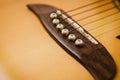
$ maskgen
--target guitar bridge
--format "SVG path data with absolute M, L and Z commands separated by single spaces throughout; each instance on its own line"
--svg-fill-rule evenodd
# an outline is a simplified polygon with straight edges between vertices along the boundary
M 56 27 L 60 25 L 62 25 L 62 27 L 59 27 L 64 30 L 63 28 L 64 26 L 67 27 L 68 26 L 68 27 L 73 27 L 76 31 L 78 31 L 79 33 L 82 34 L 84 37 L 86 37 L 89 41 L 96 45 L 99 43 L 89 34 L 79 24 L 66 15 L 66 14 L 64 14 L 64 12 L 62 12 L 60 10 L 57 10 L 56 12 L 50 14 L 50 18 L 51 18 L 53 24 L 55 24 Z M 63 21 L 64 21 L 64 24 Z M 57 20 L 57 21 L 56 20 Z M 56 22 L 55 22 L 56 21 Z M 59 29 L 59 28 L 58 29 Z M 68 30 L 69 31 L 69 30 Z
M 38 17 L 41 21 L 45 28 L 53 39 L 66 51 L 81 64 L 88 70 L 95 79 L 96 80 L 111 80 L 114 76 L 116 72 L 116 66 L 113 59 L 109 53 L 102 44 L 98 41 L 90 34 L 80 25 L 76 22 L 68 15 L 62 10 L 52 6 L 40 4 L 30 4 L 32 5 L 28 5 L 28 8 L 34 12 Z

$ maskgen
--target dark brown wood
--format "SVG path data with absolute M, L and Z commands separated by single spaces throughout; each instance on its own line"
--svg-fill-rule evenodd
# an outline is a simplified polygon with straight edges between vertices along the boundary
M 72 26 L 67 26 L 67 27 L 71 32 L 69 33 L 72 33 L 76 35 L 80 38 L 85 41 L 85 45 L 83 47 L 79 47 L 75 45 L 73 41 L 70 41 L 66 38 L 68 37 L 63 36 L 55 27 L 55 25 L 53 25 L 49 16 L 51 12 L 53 12 L 57 10 L 58 10 L 58 9 L 52 6 L 40 4 L 30 4 L 32 5 L 28 5 L 28 8 L 34 12 L 38 17 L 41 21 L 45 28 L 49 33 L 54 40 L 65 50 L 80 63 L 91 73 L 95 80 L 112 80 L 115 75 L 116 71 L 116 66 L 113 59 L 109 53 L 101 43 L 100 43 L 97 45 L 95 45 L 92 43 L 82 35 L 71 27 Z M 61 22 L 66 25 L 68 24 L 63 21 Z M 87 31 L 84 32 L 88 33 Z

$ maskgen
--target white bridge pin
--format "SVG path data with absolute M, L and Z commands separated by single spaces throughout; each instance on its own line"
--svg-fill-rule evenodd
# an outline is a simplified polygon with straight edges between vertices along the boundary
M 79 46 L 83 46 L 84 44 L 83 40 L 81 39 L 77 39 L 76 38 L 75 45 Z
M 64 25 L 60 23 L 56 25 L 56 28 L 60 30 L 62 30 L 64 27 Z
M 77 37 L 73 34 L 69 34 L 68 37 L 68 39 L 74 41 L 76 38 Z
M 62 29 L 61 32 L 61 34 L 67 36 L 69 34 L 69 30 L 65 28 L 66 29 Z
M 57 14 L 55 13 L 51 13 L 50 16 L 51 19 L 57 18 Z
M 57 24 L 61 21 L 60 20 L 56 18 L 55 19 L 54 18 L 52 22 L 53 24 Z

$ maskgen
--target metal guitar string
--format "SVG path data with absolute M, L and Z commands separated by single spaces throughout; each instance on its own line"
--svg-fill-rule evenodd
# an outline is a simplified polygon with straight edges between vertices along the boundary
M 96 22 L 94 21 L 98 21 L 102 19 L 106 18 L 119 13 L 119 11 L 118 11 L 114 13 L 100 18 L 100 19 L 95 20 L 88 23 L 82 25 L 82 26 L 86 26 L 86 25 Z
M 95 15 L 97 15 L 101 13 L 103 13 L 112 9 L 114 9 L 114 7 L 107 9 L 103 11 L 96 13 L 92 15 L 90 15 L 86 17 L 82 18 L 78 20 L 75 21 L 78 22 L 82 20 L 86 19 Z M 107 17 L 111 16 L 119 12 L 116 12 L 110 15 L 108 15 L 99 19 L 92 22 L 89 23 L 91 23 L 95 22 L 101 19 L 103 19 Z M 70 25 L 74 23 L 72 23 L 70 24 L 65 25 L 65 27 Z M 87 25 L 89 24 L 84 24 Z
M 90 9 L 85 10 L 81 12 L 72 15 L 68 17 L 71 18 L 78 15 L 95 9 L 103 6 L 108 5 L 111 3 L 111 1 L 101 5 L 94 7 Z M 67 12 L 63 12 L 63 15 L 64 13 L 68 13 L 91 5 L 91 4 L 83 7 L 80 7 L 78 9 L 74 9 L 70 11 L 67 11 Z M 63 19 L 61 22 L 67 19 Z M 96 2 L 94 3 L 95 4 Z M 100 1 L 99 1 L 100 2 Z M 98 2 L 97 2 L 98 3 Z M 93 4 L 92 4 L 93 5 Z
M 110 8 L 97 13 L 87 16 L 78 20 L 75 21 L 78 22 L 82 20 L 86 19 L 99 14 L 103 13 L 112 9 L 114 9 L 114 7 L 112 7 Z M 69 23 L 68 25 L 70 25 Z M 71 22 L 71 24 L 72 24 L 72 23 Z
M 96 0 L 98 1 L 87 4 L 83 6 L 78 7 L 74 9 L 69 10 L 65 12 L 64 13 L 74 12 L 72 11 L 78 10 L 82 8 L 87 7 L 87 6 L 95 4 L 106 0 Z
M 103 11 L 94 14 L 92 15 L 90 15 L 83 18 L 82 19 L 76 20 L 76 22 L 82 21 L 80 21 L 99 14 L 109 10 L 114 9 L 114 7 L 112 7 Z M 71 19 L 72 17 L 77 16 L 78 14 L 73 16 L 70 16 Z M 68 24 L 64 26 L 69 26 L 69 25 L 73 24 L 72 22 L 71 24 Z M 93 9 L 91 9 L 84 12 L 84 13 L 88 11 L 93 10 Z M 79 14 L 83 14 L 83 12 L 80 13 Z M 64 21 L 65 19 L 61 21 Z M 104 5 L 101 5 L 104 6 Z M 98 6 L 101 7 L 101 6 Z M 110 4 L 110 3 L 109 3 Z M 95 8 L 94 8 L 95 9 Z
M 120 28 L 120 26 L 117 27 L 112 29 L 108 31 L 102 33 L 94 37 L 99 37 L 104 34 L 110 32 L 114 30 L 116 30 Z
M 98 26 L 98 27 L 93 28 L 88 30 L 88 31 L 92 31 L 105 25 L 116 21 L 119 20 L 120 20 L 120 18 L 116 18 L 118 19 L 115 19 L 111 21 Z M 118 14 L 118 13 L 117 12 L 117 14 Z
M 84 13 L 89 11 L 103 6 L 108 5 L 112 2 L 111 1 L 109 2 L 108 2 L 104 4 L 94 7 L 90 9 L 86 10 L 82 12 L 80 12 L 70 16 L 71 17 Z
M 108 5 L 113 2 L 111 1 L 101 5 L 70 16 L 71 19 L 73 17 L 77 15 L 84 13 L 97 8 L 102 7 L 102 6 Z M 111 10 L 111 9 L 115 9 L 115 7 L 114 6 L 110 8 L 94 14 L 96 14 L 91 15 L 78 20 L 76 20 L 76 22 L 82 21 L 80 21 L 99 14 Z M 64 13 L 68 13 L 97 3 L 102 1 L 97 1 L 86 5 L 81 7 L 79 7 L 72 10 L 70 10 Z M 81 26 L 84 26 L 93 23 L 97 21 L 108 17 L 114 15 L 120 12 L 118 11 L 112 14 L 106 16 L 99 19 L 83 25 Z M 96 29 L 103 26 L 102 25 L 98 27 L 95 28 Z M 69 26 L 71 24 L 65 25 L 65 26 Z M 88 31 L 91 31 L 91 30 L 88 30 Z M 103 2 L 104 0 L 102 0 Z M 106 24 L 108 24 L 107 22 Z M 92 29 L 92 30 L 94 30 Z M 103 35 L 101 34 L 101 35 Z M 63 21 L 63 20 L 62 20 Z M 105 25 L 105 24 L 104 25 Z M 116 28 L 115 28 L 116 29 Z M 111 31 L 111 30 L 110 31 Z M 107 31 L 108 32 L 108 31 Z M 100 36 L 100 35 L 99 36 Z

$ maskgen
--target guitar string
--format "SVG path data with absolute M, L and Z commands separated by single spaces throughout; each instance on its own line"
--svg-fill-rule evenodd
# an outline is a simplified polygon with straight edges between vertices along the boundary
M 87 4 L 73 9 L 68 10 L 62 13 L 64 14 L 65 13 L 66 14 L 80 9 L 88 6 L 96 4 L 100 2 L 104 1 L 106 0 L 97 0 L 97 1 L 90 3 Z M 57 10 L 53 11 L 50 13 L 55 12 L 57 12 L 55 11 Z M 59 16 L 58 15 L 58 17 L 59 17 Z
M 93 16 L 104 12 L 115 8 L 113 7 L 111 8 L 110 8 L 106 10 L 100 12 L 93 15 L 88 16 L 84 18 L 77 20 L 76 22 L 80 21 Z M 114 15 L 118 13 L 119 12 L 116 12 L 110 15 L 108 15 L 104 17 L 94 21 L 92 23 L 97 21 L 108 17 Z M 104 34 L 105 33 L 110 31 L 107 31 L 101 34 L 100 35 Z M 67 26 L 70 25 L 69 23 Z M 114 29 L 110 30 L 111 31 Z M 108 2 L 107 4 L 109 4 Z M 75 16 L 74 14 L 73 16 Z M 116 27 L 115 29 L 117 29 Z M 88 31 L 90 31 L 89 29 Z M 78 14 L 77 13 L 77 15 L 78 15 Z M 91 23 L 91 22 L 90 21 L 90 23 Z M 87 25 L 87 24 L 86 23 L 86 25 Z M 99 27 L 98 26 L 98 28 L 99 28 Z M 119 28 L 119 27 L 118 26 L 118 28 Z M 97 28 L 96 27 L 96 29 L 97 29 Z
M 91 31 L 101 27 L 110 23 L 114 22 L 118 20 L 120 20 L 120 18 L 116 18 L 118 19 L 115 19 L 109 22 L 103 24 L 99 26 L 88 30 L 89 31 Z M 118 13 L 117 12 L 117 14 L 118 14 Z
M 69 10 L 65 12 L 63 12 L 63 14 L 66 13 L 72 12 L 79 9 L 92 5 L 100 2 L 104 1 L 106 0 L 100 0 L 95 2 L 82 6 L 81 6 L 77 8 Z M 69 16 L 69 18 L 71 18 L 78 15 L 86 12 L 97 8 L 101 7 L 105 5 L 107 5 L 111 3 L 111 2 L 112 1 L 108 2 L 99 6 L 95 7 L 92 8 L 79 13 Z M 61 20 L 64 21 L 66 19 Z M 58 17 L 60 17 L 59 15 Z M 79 20 L 78 19 L 78 21 L 79 21 Z
M 118 20 L 120 20 L 120 18 L 117 19 L 112 21 L 100 26 L 90 30 L 86 30 L 89 32 L 93 30 L 101 27 L 107 24 L 114 22 Z M 105 32 L 100 34 L 94 37 L 98 37 L 106 33 L 116 29 L 120 28 L 120 26 L 118 27 Z M 99 20 L 106 18 L 108 17 L 116 14 L 119 13 L 119 12 L 119 11 L 112 14 L 107 16 L 100 19 Z M 93 21 L 92 23 L 98 21 L 98 20 Z M 90 24 L 92 22 L 88 23 Z M 86 25 L 88 25 L 87 23 Z M 85 26 L 85 25 L 84 24 L 84 26 Z
M 110 24 L 108 23 L 113 23 L 120 20 L 120 16 L 119 18 L 117 18 L 113 20 L 103 24 L 97 27 L 99 27 L 99 28 L 104 26 L 105 25 Z M 94 28 L 87 31 L 89 31 L 89 32 L 94 30 L 98 28 Z
M 75 21 L 76 22 L 82 21 L 83 20 L 94 16 L 99 14 L 103 13 L 112 9 L 114 9 L 114 7 L 110 7 L 112 8 L 109 8 L 105 10 L 99 12 L 88 16 Z M 73 23 L 65 25 L 65 27 L 66 27 L 74 23 L 73 21 Z
M 78 20 L 75 21 L 78 22 L 85 19 L 92 17 L 99 14 L 103 13 L 112 9 L 114 9 L 114 7 L 110 7 L 112 8 L 109 8 L 100 12 L 96 13 L 92 15 L 90 15 L 86 17 L 82 18 Z
M 69 13 L 80 9 L 91 5 L 99 3 L 104 1 L 106 0 L 98 0 L 95 2 L 93 2 L 79 7 L 72 9 L 68 10 L 62 13 Z M 111 0 L 110 2 L 114 3 L 112 2 L 116 1 L 118 0 L 116 0 Z
M 88 6 L 91 5 L 104 1 L 106 0 L 99 0 L 94 2 L 93 2 L 79 7 L 69 10 L 63 13 L 67 13 L 75 11 Z
M 100 34 L 97 36 L 95 37 L 98 37 L 106 33 L 114 30 L 113 28 L 112 30 L 110 30 L 101 34 Z M 115 30 L 119 28 L 120 28 L 120 27 L 116 28 L 115 29 Z M 93 48 L 94 50 L 94 47 Z
M 110 22 L 104 24 L 95 28 L 87 30 L 89 33 L 91 31 L 99 28 L 110 23 L 112 23 L 118 20 L 120 20 L 120 18 L 116 18 L 118 19 L 113 20 Z M 100 37 L 98 36 L 104 35 L 104 34 L 116 29 L 120 28 L 120 25 L 119 27 L 109 30 L 100 34 L 95 36 L 96 37 Z M 111 16 L 116 14 L 117 12 L 119 14 L 117 11 L 115 14 L 114 12 Z M 105 18 L 109 17 L 110 16 L 106 16 Z M 95 20 L 95 22 L 96 22 L 96 21 Z
M 116 21 L 120 20 L 120 18 L 116 18 L 118 19 L 115 19 L 111 21 L 101 25 L 92 29 L 86 30 L 89 32 L 93 30 L 97 29 L 104 26 L 105 25 L 110 24 L 108 23 L 112 23 Z M 118 11 L 117 13 L 113 13 L 115 14 L 119 14 Z M 113 15 L 112 13 L 111 17 Z M 107 17 L 109 17 L 108 15 Z M 107 32 L 109 32 L 108 30 Z M 119 28 L 119 27 L 118 26 L 118 28 Z M 76 29 L 75 28 L 75 30 L 76 30 Z M 74 31 L 74 30 L 73 29 L 73 31 Z M 111 30 L 110 29 L 110 31 L 111 31 Z
M 80 14 L 85 13 L 92 10 L 96 9 L 103 6 L 108 5 L 111 3 L 111 1 L 104 4 L 91 8 L 78 13 L 74 14 L 68 17 L 70 18 L 74 17 Z M 62 20 L 60 21 L 62 22 L 66 20 L 66 18 Z M 89 4 L 89 6 L 90 6 L 90 5 Z M 87 7 L 87 6 L 86 5 L 86 7 Z M 82 6 L 82 8 L 83 8 L 83 7 Z M 64 13 L 63 12 L 63 14 L 64 14 Z M 59 15 L 59 17 L 60 17 L 60 16 Z
M 95 4 L 99 2 L 100 2 L 102 1 L 97 1 L 83 6 L 81 7 L 75 8 L 77 9 L 70 10 L 64 13 L 68 13 L 82 8 L 89 6 L 93 4 Z M 114 8 L 116 7 L 111 7 L 113 8 L 110 8 L 106 10 L 100 12 L 86 17 L 78 20 L 76 22 L 86 19 L 95 15 L 97 15 L 101 13 L 105 12 Z M 71 16 L 70 17 L 78 15 L 78 14 L 78 13 Z M 106 2 L 106 5 L 110 3 L 109 1 L 107 4 Z M 86 10 L 88 11 L 92 10 L 91 8 L 90 10 Z M 105 5 L 104 3 L 103 6 Z M 96 8 L 98 8 L 97 6 Z M 93 9 L 95 9 L 94 7 Z M 103 1 L 104 1 L 105 0 L 103 0 Z M 102 6 L 102 5 L 101 4 L 101 6 Z M 86 12 L 86 11 L 85 10 L 85 12 Z M 83 13 L 84 13 L 84 12 L 83 11 Z M 80 14 L 81 14 L 81 13 L 80 12 Z M 108 15 L 108 17 L 109 17 L 109 16 Z M 95 22 L 95 21 L 94 20 L 94 22 Z M 70 24 L 69 23 L 69 25 L 70 25 Z M 68 25 L 67 24 L 67 26 L 68 26 Z
M 81 26 L 86 26 L 87 25 L 98 21 L 111 16 L 119 13 L 119 11 L 118 11 L 114 13 L 100 18 L 96 20 L 90 22 L 83 25 Z
M 91 10 L 96 9 L 103 6 L 108 5 L 112 2 L 111 1 L 109 2 L 108 2 L 104 4 L 94 7 L 90 9 L 86 10 L 82 12 L 80 12 L 70 16 L 71 17 L 84 13 Z
M 104 33 L 112 32 L 110 31 L 116 30 L 120 28 L 120 26 L 117 27 L 107 31 L 95 36 L 96 37 L 101 37 L 99 36 L 106 34 Z

